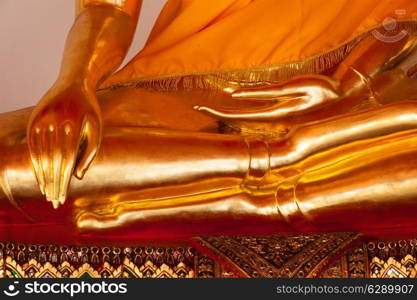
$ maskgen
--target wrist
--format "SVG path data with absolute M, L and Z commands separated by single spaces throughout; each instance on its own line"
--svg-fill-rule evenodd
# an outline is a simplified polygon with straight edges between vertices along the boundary
M 86 102 L 96 110 L 98 110 L 99 104 L 96 96 L 96 92 L 95 88 L 87 86 L 81 82 L 77 81 L 70 82 L 64 81 L 56 81 L 52 86 L 42 98 L 39 103 L 39 105 L 49 105 L 55 102 L 60 99 L 65 99 L 69 102 L 80 102 L 81 98 L 82 102 Z
M 66 78 L 65 79 L 59 78 L 57 79 L 50 89 L 50 91 L 51 91 L 55 93 L 60 93 L 71 90 L 76 90 L 80 91 L 84 93 L 95 93 L 96 88 L 95 85 L 91 84 L 85 79 L 81 77 L 76 78 L 72 79 Z

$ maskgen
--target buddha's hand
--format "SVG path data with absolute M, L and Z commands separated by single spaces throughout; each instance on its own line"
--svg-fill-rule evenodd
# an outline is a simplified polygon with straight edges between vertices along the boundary
M 78 179 L 82 179 L 85 173 L 96 154 L 100 145 L 102 128 L 100 110 L 94 91 L 89 91 L 76 85 L 63 88 L 53 88 L 43 97 L 34 110 L 29 121 L 27 132 L 28 145 L 32 162 L 41 192 L 56 208 L 65 202 L 71 178 L 73 173 Z
M 248 89 L 242 89 L 234 91 L 231 95 L 233 98 L 252 101 L 271 101 L 271 103 L 265 107 L 255 109 L 245 110 L 241 108 L 231 109 L 221 109 L 217 110 L 212 108 L 201 106 L 196 106 L 195 109 L 206 113 L 220 119 L 258 120 L 276 120 L 281 118 L 304 114 L 313 111 L 317 110 L 339 99 L 338 87 L 336 82 L 327 76 L 315 75 L 309 75 L 307 76 L 297 77 L 282 83 Z

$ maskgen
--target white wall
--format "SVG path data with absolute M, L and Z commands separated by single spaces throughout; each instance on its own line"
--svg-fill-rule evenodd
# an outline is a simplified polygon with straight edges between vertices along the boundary
M 0 0 L 0 112 L 4 112 L 18 109 L 36 104 L 40 98 L 53 82 L 57 74 L 66 35 L 72 23 L 74 16 L 75 0 Z M 128 55 L 127 60 L 135 55 L 142 47 L 151 29 L 154 22 L 166 0 L 144 0 L 143 6 L 135 39 Z

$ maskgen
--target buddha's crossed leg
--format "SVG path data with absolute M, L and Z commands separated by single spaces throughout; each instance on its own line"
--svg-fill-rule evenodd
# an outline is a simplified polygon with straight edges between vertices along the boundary
M 417 208 L 413 199 L 417 168 L 415 164 L 417 119 L 417 105 L 414 101 L 394 104 L 351 115 L 341 116 L 298 127 L 287 139 L 268 141 L 246 139 L 241 136 L 162 129 L 110 127 L 106 129 L 101 150 L 90 171 L 82 181 L 72 180 L 69 203 L 55 212 L 62 217 L 62 211 L 67 212 L 65 218 L 83 230 L 132 229 L 138 237 L 144 232 L 163 233 L 171 235 L 267 232 L 281 233 L 294 231 L 337 230 L 362 230 L 380 227 L 415 226 L 412 215 Z M 2 147 L 2 186 L 4 193 L 2 207 L 8 207 L 6 198 L 35 218 L 54 214 L 52 208 L 45 206 L 32 169 L 23 135 L 17 134 Z M 351 218 L 359 211 L 369 216 L 356 223 L 344 222 L 342 217 Z M 376 216 L 385 216 L 383 221 L 377 223 Z M 387 219 L 387 212 L 396 214 Z M 42 214 L 49 208 L 48 214 Z

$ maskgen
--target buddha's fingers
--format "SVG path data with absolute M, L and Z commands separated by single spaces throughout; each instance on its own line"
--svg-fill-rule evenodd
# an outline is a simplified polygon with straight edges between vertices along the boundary
M 74 130 L 71 125 L 66 123 L 61 130 L 62 142 L 62 148 L 59 154 L 61 154 L 61 160 L 56 162 L 60 165 L 59 171 L 56 175 L 55 179 L 56 193 L 53 197 L 58 205 L 64 204 L 67 196 L 70 181 L 75 166 L 76 154 L 77 152 L 72 149 L 79 149 L 79 141 L 77 141 L 75 135 Z
M 231 94 L 232 98 L 241 100 L 262 101 L 268 100 L 285 101 L 293 99 L 304 96 L 304 93 L 298 92 L 292 88 L 282 88 L 275 86 L 271 86 L 273 87 L 261 88 L 241 89 L 236 91 Z
M 211 116 L 221 119 L 249 120 L 274 120 L 293 115 L 297 114 L 296 113 L 304 111 L 308 105 L 308 100 L 306 100 L 304 96 L 299 98 L 294 98 L 294 99 L 281 102 L 274 102 L 274 104 L 267 107 L 262 108 L 245 110 L 241 109 L 215 109 L 203 106 L 195 106 L 194 109 L 205 113 Z
M 42 149 L 41 147 L 42 155 L 42 165 L 43 171 L 45 175 L 45 189 L 46 199 L 56 207 L 54 193 L 55 195 L 55 169 L 60 167 L 58 154 L 55 150 L 57 146 L 57 139 L 56 126 L 51 124 L 47 128 L 43 130 L 42 141 Z
M 83 123 L 81 137 L 80 145 L 84 150 L 84 151 L 79 158 L 74 174 L 77 178 L 81 180 L 84 176 L 87 170 L 94 159 L 97 153 L 100 146 L 101 140 L 101 129 L 102 127 L 99 119 L 92 117 L 86 116 Z
M 196 106 L 195 109 L 217 118 L 224 119 L 257 120 L 276 120 L 282 118 L 289 117 L 306 113 L 320 109 L 324 106 L 339 99 L 338 84 L 331 79 L 325 76 L 317 75 L 298 77 L 283 83 L 262 87 L 243 89 L 236 91 L 231 94 L 232 98 L 253 101 L 260 101 L 271 100 L 271 104 L 266 107 L 245 110 L 241 108 L 229 109 L 218 109 L 202 106 Z
M 36 128 L 31 131 L 33 132 L 29 134 L 30 137 L 28 141 L 29 148 L 31 149 L 30 154 L 34 172 L 41 192 L 44 196 L 46 192 L 45 189 L 45 175 L 43 171 L 42 162 L 41 147 L 42 143 L 41 138 L 41 132 L 40 128 Z
M 77 139 L 73 137 L 63 135 L 63 128 L 57 124 L 50 124 L 39 130 L 40 134 L 35 136 L 33 144 L 39 146 L 31 148 L 31 155 L 35 168 L 35 172 L 41 187 L 41 191 L 49 202 L 51 202 L 54 208 L 58 208 L 59 205 L 64 203 L 68 188 L 69 183 L 75 163 L 75 157 L 77 146 Z

